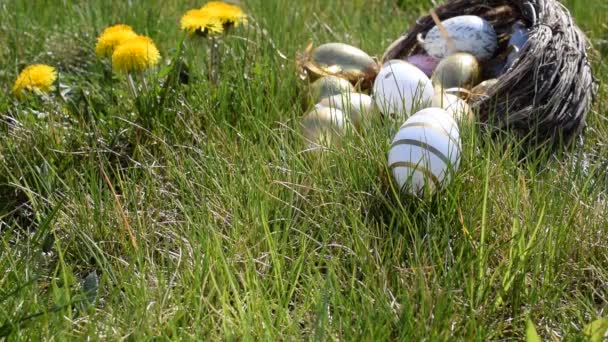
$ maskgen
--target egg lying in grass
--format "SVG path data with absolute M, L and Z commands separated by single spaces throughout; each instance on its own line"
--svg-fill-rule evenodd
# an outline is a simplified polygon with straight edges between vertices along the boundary
M 469 105 L 463 100 L 456 95 L 448 94 L 440 92 L 436 92 L 431 105 L 434 107 L 441 108 L 447 112 L 459 123 L 468 123 L 473 122 L 475 117 L 473 112 Z
M 434 94 L 434 90 L 431 81 L 422 71 L 411 64 L 401 60 L 391 60 L 384 64 L 375 80 L 373 88 L 373 95 L 376 104 L 382 114 L 393 117 L 406 117 L 419 108 L 423 108 L 429 104 Z
M 402 125 L 392 141 L 388 156 L 388 165 L 398 186 L 405 192 L 415 195 L 429 194 L 439 189 L 450 180 L 459 167 L 461 146 L 460 138 L 457 124 L 450 114 L 439 108 L 428 108 L 414 114 Z
M 303 66 L 312 77 L 314 79 L 319 77 L 331 75 L 346 79 L 355 84 L 361 82 L 370 85 L 378 71 L 379 67 L 376 61 L 366 53 L 360 49 L 343 43 L 326 43 L 309 52 L 307 58 L 301 62 Z
M 320 78 L 311 84 L 310 87 L 311 104 L 317 103 L 323 98 L 335 95 L 340 94 L 355 92 L 355 88 L 353 86 L 348 80 L 341 78 L 333 76 L 326 76 Z
M 301 125 L 303 135 L 310 147 L 318 147 L 322 146 L 327 147 L 333 145 L 338 144 L 341 138 L 347 132 L 348 123 L 345 119 L 343 112 L 339 109 L 320 106 L 317 106 L 304 116 Z
M 497 35 L 492 25 L 488 22 L 480 17 L 471 15 L 464 15 L 455 17 L 442 21 L 442 25 L 450 38 L 447 41 L 439 27 L 435 26 L 426 34 L 423 45 L 427 53 L 432 56 L 441 59 L 457 52 L 466 52 L 475 56 L 478 60 L 483 61 L 488 60 L 494 56 L 498 48 L 498 42 Z
M 432 80 L 435 87 L 439 87 L 444 89 L 453 88 L 470 88 L 478 83 L 480 76 L 480 67 L 478 61 L 473 55 L 466 53 L 457 53 L 443 59 L 438 65 L 433 73 Z
M 361 128 L 369 124 L 371 120 L 371 116 L 373 109 L 373 100 L 369 95 L 358 93 L 348 93 L 344 94 L 340 94 L 322 99 L 317 106 L 329 107 L 338 109 L 346 115 L 355 127 Z

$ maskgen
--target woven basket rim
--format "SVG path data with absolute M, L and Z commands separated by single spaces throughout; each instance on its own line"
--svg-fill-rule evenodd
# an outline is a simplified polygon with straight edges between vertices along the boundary
M 502 130 L 508 129 L 529 140 L 535 145 L 548 142 L 553 144 L 569 142 L 583 130 L 586 120 L 586 114 L 594 100 L 597 89 L 597 81 L 593 75 L 587 52 L 590 45 L 586 36 L 576 25 L 568 9 L 557 0 L 449 0 L 433 9 L 442 20 L 461 15 L 469 14 L 478 15 L 491 22 L 499 32 L 516 20 L 521 20 L 531 28 L 529 39 L 521 51 L 520 57 L 514 63 L 509 70 L 498 78 L 499 82 L 487 92 L 487 96 L 481 98 L 470 105 L 480 113 L 479 120 L 487 126 Z M 429 14 L 418 18 L 406 33 L 393 42 L 386 50 L 382 58 L 382 63 L 392 59 L 405 59 L 410 55 L 423 50 L 416 36 L 426 34 L 435 24 Z M 502 11 L 513 10 L 513 16 L 505 15 Z

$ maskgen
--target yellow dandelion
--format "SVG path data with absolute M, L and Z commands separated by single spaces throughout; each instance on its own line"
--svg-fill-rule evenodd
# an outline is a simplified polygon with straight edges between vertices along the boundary
M 223 32 L 223 25 L 221 20 L 217 17 L 213 16 L 207 11 L 202 10 L 198 9 L 193 9 L 195 10 L 190 10 L 183 15 L 181 19 L 181 28 L 186 31 L 191 35 L 198 34 L 202 35 L 211 34 L 218 34 Z
M 53 85 L 57 78 L 57 73 L 54 67 L 42 64 L 34 64 L 36 65 L 31 65 L 23 69 L 15 81 L 12 91 L 15 96 L 21 99 L 24 91 L 32 91 L 49 92 L 55 89 Z
M 160 54 L 152 39 L 145 36 L 136 36 L 119 45 L 114 51 L 112 55 L 112 65 L 115 70 L 123 72 L 127 72 L 142 71 L 157 64 L 160 59 Z
M 98 37 L 96 47 L 96 52 L 98 56 L 111 56 L 117 46 L 126 41 L 137 36 L 137 35 L 130 26 L 126 25 L 119 24 L 106 28 L 100 36 Z
M 221 21 L 223 25 L 230 26 L 238 26 L 242 23 L 247 23 L 247 16 L 239 6 L 229 4 L 219 1 L 210 1 L 203 6 L 200 10 L 208 11 L 213 17 L 217 18 Z

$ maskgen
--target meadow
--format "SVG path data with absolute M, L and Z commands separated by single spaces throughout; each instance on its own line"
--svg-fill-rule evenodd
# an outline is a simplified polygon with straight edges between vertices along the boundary
M 507 136 L 496 139 L 476 126 L 463 130 L 460 171 L 446 189 L 430 199 L 419 200 L 399 194 L 386 167 L 390 139 L 400 123 L 380 122 L 364 134 L 350 134 L 340 146 L 316 155 L 306 151 L 298 126 L 305 111 L 306 83 L 298 77 L 294 60 L 309 43 L 345 42 L 377 56 L 436 2 L 428 0 L 246 0 L 240 4 L 249 16 L 249 23 L 218 40 L 218 61 L 209 56 L 209 41 L 191 42 L 179 28 L 179 19 L 185 11 L 203 4 L 192 0 L 7 0 L 0 3 L 0 340 L 86 339 L 116 340 L 126 338 L 273 340 L 522 340 L 532 325 L 544 340 L 584 340 L 586 326 L 608 316 L 608 119 L 608 5 L 605 0 L 563 1 L 595 47 L 590 53 L 598 86 L 598 97 L 587 118 L 588 127 L 573 147 L 522 159 L 523 147 Z M 149 72 L 141 100 L 133 101 L 125 76 L 114 73 L 108 60 L 95 56 L 95 39 L 105 27 L 121 22 L 154 39 L 162 55 L 162 64 Z M 11 93 L 13 82 L 24 65 L 42 62 L 57 67 L 60 86 L 49 96 L 18 101 Z M 189 83 L 179 82 L 187 63 Z M 210 64 L 217 74 L 209 78 Z

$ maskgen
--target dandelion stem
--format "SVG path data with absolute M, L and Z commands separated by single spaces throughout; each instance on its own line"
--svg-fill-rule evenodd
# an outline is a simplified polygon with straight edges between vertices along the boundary
M 220 61 L 219 46 L 218 40 L 212 35 L 210 39 L 211 44 L 210 49 L 210 66 L 209 71 L 210 81 L 213 85 L 217 84 L 219 77 L 219 66 L 221 65 Z
M 148 93 L 149 91 L 148 85 L 146 80 L 144 72 L 143 71 L 139 73 L 139 78 L 141 79 L 143 86 L 145 92 Z
M 131 73 L 128 73 L 127 78 L 130 90 L 135 101 L 136 100 L 138 99 L 138 92 L 136 87 Z

